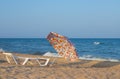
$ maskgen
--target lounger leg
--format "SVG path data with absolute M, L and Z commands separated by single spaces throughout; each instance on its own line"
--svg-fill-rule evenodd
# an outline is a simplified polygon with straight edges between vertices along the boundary
M 45 64 L 41 64 L 39 61 L 39 59 L 36 59 L 36 60 L 39 64 L 41 66 L 46 66 L 48 64 L 49 60 L 50 59 L 46 59 Z
M 48 64 L 49 60 L 50 59 L 46 59 L 46 61 L 44 65 L 46 66 Z
M 56 58 L 53 58 L 55 59 L 51 62 L 50 66 L 52 66 L 56 60 Z
M 8 57 L 9 56 L 6 56 L 7 62 L 10 63 L 10 61 Z
M 26 58 L 22 65 L 25 65 L 29 59 L 30 58 Z
M 36 60 L 39 64 L 40 66 L 41 64 L 37 58 Z
M 14 61 L 17 65 L 18 63 L 14 57 L 13 58 Z

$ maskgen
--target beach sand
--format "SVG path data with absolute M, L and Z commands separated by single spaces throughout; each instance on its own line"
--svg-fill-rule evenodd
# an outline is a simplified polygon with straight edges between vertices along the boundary
M 30 61 L 25 65 L 24 66 L 19 64 L 20 65 L 16 65 L 15 63 L 10 64 L 8 63 L 7 62 L 4 55 L 1 52 L 0 55 L 0 79 L 120 79 L 120 62 L 116 62 L 102 61 L 86 60 L 79 60 L 75 62 L 70 62 L 66 60 L 63 58 L 56 58 L 56 60 L 52 66 L 51 67 L 49 62 L 49 65 L 44 67 L 40 67 L 39 64 L 35 63 L 32 62 L 34 61 Z M 17 54 L 15 55 L 22 56 L 37 57 L 41 57 L 43 56 L 37 55 L 33 55 L 21 54 Z M 52 62 L 54 58 L 50 57 L 50 62 Z

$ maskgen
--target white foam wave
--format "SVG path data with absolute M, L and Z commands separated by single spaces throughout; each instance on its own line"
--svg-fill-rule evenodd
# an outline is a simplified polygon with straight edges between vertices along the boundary
M 56 53 L 49 52 L 45 52 L 47 53 L 43 54 L 43 56 L 47 56 L 56 57 L 62 57 L 60 56 Z
M 94 57 L 91 55 L 85 55 L 81 57 L 79 57 L 79 59 L 88 60 L 94 60 L 105 61 L 118 62 L 120 62 L 120 61 L 116 59 L 106 58 L 100 58 Z
M 102 44 L 101 43 L 101 42 L 92 42 L 96 45 Z
M 0 53 L 1 53 L 5 52 L 1 47 L 0 49 Z
M 79 58 L 79 59 L 88 60 L 92 60 L 105 61 L 118 62 L 120 62 L 119 60 L 115 59 L 111 59 L 110 57 L 109 59 L 105 58 L 107 59 L 103 58 L 94 57 L 91 55 L 84 55 L 80 57 Z M 62 57 L 58 55 L 60 54 L 50 52 L 46 52 L 43 56 L 58 57 Z

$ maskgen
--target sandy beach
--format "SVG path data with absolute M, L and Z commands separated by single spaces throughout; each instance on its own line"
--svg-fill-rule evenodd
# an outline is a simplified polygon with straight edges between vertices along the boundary
M 37 63 L 35 64 L 31 61 L 30 61 L 25 65 L 24 66 L 19 64 L 20 65 L 16 65 L 15 63 L 10 64 L 8 63 L 7 62 L 4 55 L 1 52 L 0 54 L 0 79 L 120 79 L 120 62 L 116 62 L 102 61 L 85 60 L 79 60 L 75 62 L 70 62 L 66 60 L 63 58 L 56 58 L 56 59 L 55 63 L 51 66 L 50 65 L 54 58 L 52 57 L 50 57 L 50 63 L 47 65 L 49 66 L 41 67 Z M 22 56 L 37 57 L 41 57 L 43 56 L 37 55 L 33 55 L 21 54 L 17 54 L 15 55 Z

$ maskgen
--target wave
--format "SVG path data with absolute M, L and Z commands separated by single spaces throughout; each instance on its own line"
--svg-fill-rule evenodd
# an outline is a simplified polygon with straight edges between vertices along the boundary
M 47 53 L 43 54 L 43 56 L 47 56 L 56 57 L 62 57 L 58 55 L 60 54 L 49 52 L 45 52 Z
M 93 44 L 97 45 L 101 44 L 101 42 L 93 42 Z
M 1 47 L 0 49 L 0 53 L 1 53 L 5 52 Z
M 94 57 L 91 55 L 82 55 L 84 56 L 79 57 L 79 59 L 88 60 L 94 60 L 105 61 L 118 62 L 119 62 L 119 60 L 110 58 L 106 59 L 108 58 L 102 58 Z M 43 56 L 47 56 L 56 57 L 62 57 L 58 55 L 60 54 L 50 52 L 46 52 Z
M 42 55 L 46 52 L 42 52 L 41 52 L 38 51 L 31 54 L 35 55 Z
M 118 59 L 106 58 L 102 58 L 94 57 L 91 55 L 84 55 L 81 57 L 79 57 L 79 59 L 88 60 L 94 60 L 105 61 L 118 62 L 120 61 Z

